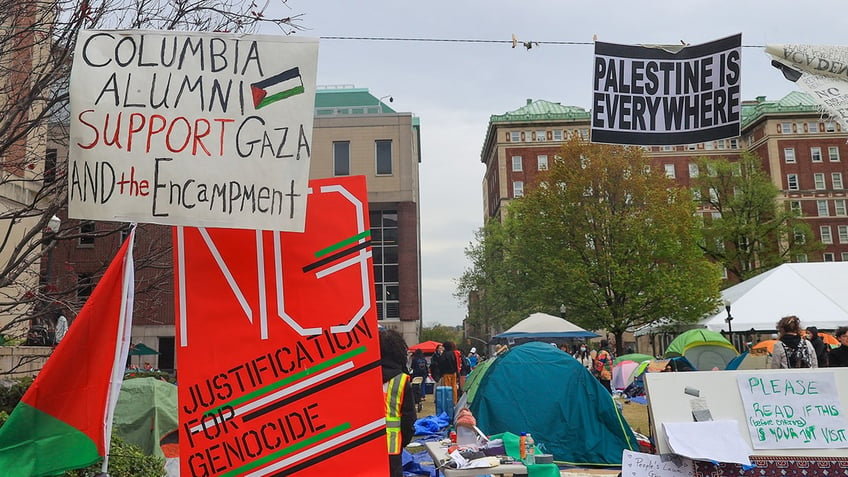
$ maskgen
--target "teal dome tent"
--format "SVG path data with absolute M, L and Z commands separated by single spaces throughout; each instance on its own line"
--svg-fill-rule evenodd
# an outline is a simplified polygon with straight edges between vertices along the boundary
M 531 432 L 537 442 L 560 463 L 584 466 L 620 465 L 623 449 L 638 451 L 639 445 L 631 429 L 620 413 L 611 396 L 591 374 L 575 359 L 548 343 L 530 342 L 510 349 L 475 369 L 466 385 L 465 401 L 476 418 L 478 427 L 487 434 Z

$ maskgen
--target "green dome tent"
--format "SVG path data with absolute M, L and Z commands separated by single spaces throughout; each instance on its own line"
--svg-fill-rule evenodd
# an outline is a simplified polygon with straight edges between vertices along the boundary
M 621 465 L 623 449 L 638 451 L 639 445 L 631 429 L 620 413 L 608 391 L 575 359 L 548 343 L 531 342 L 509 349 L 474 369 L 466 384 L 465 400 L 475 417 L 479 428 L 488 434 L 531 432 L 537 445 L 542 443 L 546 451 L 552 454 L 556 462 L 585 466 Z
M 665 353 L 666 358 L 681 356 L 685 357 L 697 370 L 726 369 L 729 362 L 739 354 L 735 347 L 720 333 L 706 329 L 692 329 L 681 334 L 670 343 Z

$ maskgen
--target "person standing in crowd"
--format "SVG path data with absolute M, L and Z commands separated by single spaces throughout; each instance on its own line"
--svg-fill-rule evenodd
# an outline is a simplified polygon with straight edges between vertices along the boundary
M 425 399 L 424 391 L 425 387 L 425 381 L 429 373 L 429 367 L 426 358 L 425 358 L 421 349 L 416 349 L 412 357 L 410 365 L 412 379 L 421 377 L 421 384 L 417 388 L 413 385 L 413 389 L 416 393 L 416 403 L 419 403 Z
M 834 335 L 840 343 L 839 347 L 830 350 L 828 357 L 828 367 L 848 367 L 848 326 L 842 326 L 835 330 Z
M 446 341 L 443 343 L 444 351 L 438 359 L 438 365 L 442 380 L 442 385 L 452 387 L 453 397 L 453 403 L 456 404 L 458 397 L 458 378 L 460 371 L 461 356 L 460 352 L 455 349 L 455 344 L 451 341 Z
M 802 331 L 800 320 L 797 316 L 792 315 L 781 318 L 776 326 L 779 336 L 778 342 L 774 343 L 771 366 L 772 369 L 801 368 L 818 368 L 818 363 L 815 350 L 810 342 L 801 336 Z
M 472 371 L 475 367 L 476 367 L 479 361 L 479 356 L 477 353 L 476 347 L 472 347 L 469 352 L 467 358 L 469 362 Z
M 435 383 L 435 387 L 439 385 L 442 375 L 440 369 L 439 362 L 444 353 L 444 347 L 442 344 L 438 344 L 433 355 L 430 360 L 430 375 Z
M 386 414 L 386 428 L 390 477 L 403 477 L 402 451 L 414 436 L 414 423 L 417 419 L 416 405 L 412 389 L 410 376 L 406 372 L 408 348 L 402 336 L 397 331 L 389 329 L 381 329 L 379 333 L 382 375 Z
M 587 346 L 585 343 L 581 343 L 578 349 L 574 354 L 573 357 L 579 362 L 591 373 L 593 365 L 593 360 L 591 356 Z
M 606 390 L 612 394 L 611 385 L 613 362 L 613 357 L 609 347 L 609 342 L 605 338 L 600 343 L 601 347 L 596 356 L 593 364 L 596 377 L 601 383 Z
M 822 368 L 827 367 L 827 353 L 828 347 L 818 333 L 817 327 L 813 326 L 809 326 L 806 330 L 808 339 L 813 346 L 815 352 L 818 368 Z

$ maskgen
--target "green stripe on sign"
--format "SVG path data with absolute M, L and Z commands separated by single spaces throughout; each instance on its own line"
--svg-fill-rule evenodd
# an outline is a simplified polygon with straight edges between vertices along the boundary
M 95 444 L 87 435 L 75 428 L 21 401 L 0 430 L 0 468 L 4 477 L 39 477 L 58 474 L 67 470 L 82 468 L 90 465 L 102 459 Z
M 343 424 L 319 433 L 296 443 L 279 451 L 256 460 L 239 468 L 222 475 L 222 477 L 228 477 L 242 475 L 246 472 L 278 459 L 324 440 L 332 436 L 337 435 L 351 428 L 350 423 L 343 423 Z
M 269 394 L 274 391 L 306 377 L 317 374 L 324 370 L 328 369 L 346 360 L 363 353 L 366 351 L 366 347 L 362 346 L 340 355 L 298 373 L 247 394 L 241 396 L 206 412 L 206 414 L 217 413 L 227 406 L 234 408 L 245 402 L 253 400 L 265 394 Z
M 370 238 L 370 230 L 366 230 L 354 236 L 337 243 L 314 253 L 316 258 L 326 255 L 342 248 L 353 243 L 365 238 Z

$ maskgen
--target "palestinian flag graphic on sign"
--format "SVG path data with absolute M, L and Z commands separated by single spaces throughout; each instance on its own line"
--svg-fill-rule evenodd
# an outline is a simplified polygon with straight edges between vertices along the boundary
M 181 474 L 191 476 L 212 475 L 332 475 L 343 467 L 347 475 L 387 475 L 384 398 L 382 388 L 365 179 L 359 176 L 310 181 L 305 233 L 282 233 L 248 230 L 175 228 L 177 287 Z

